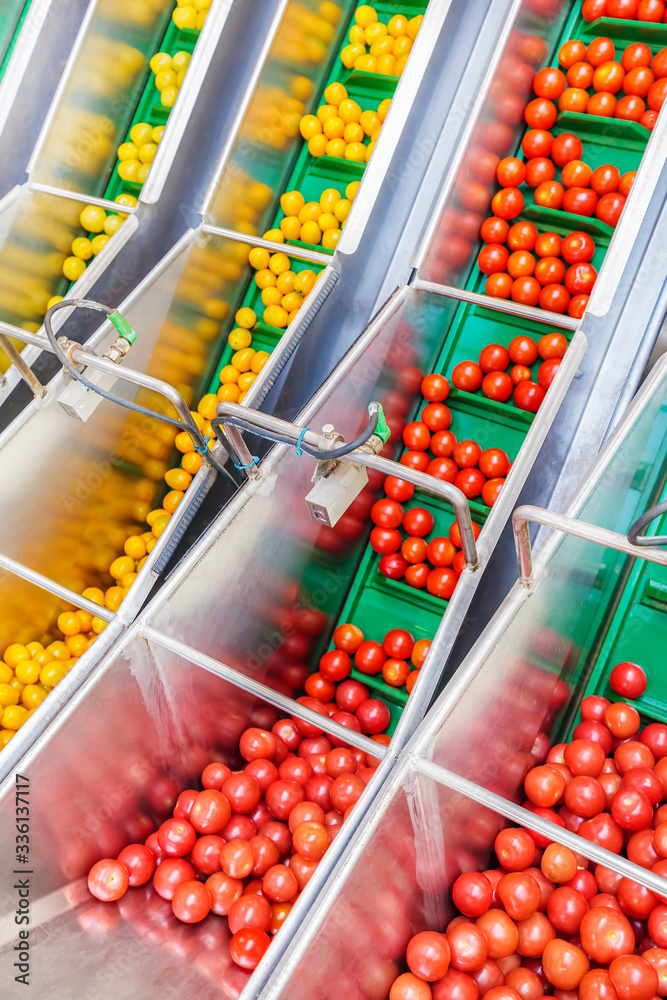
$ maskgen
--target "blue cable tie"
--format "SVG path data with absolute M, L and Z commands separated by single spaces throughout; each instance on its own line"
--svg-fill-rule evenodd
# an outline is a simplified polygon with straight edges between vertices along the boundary
M 195 450 L 200 454 L 204 455 L 208 451 L 207 447 L 210 440 L 210 436 L 206 436 L 204 439 L 204 445 L 202 448 L 198 448 L 196 444 L 194 444 Z
M 235 468 L 242 471 L 246 470 L 250 468 L 259 463 L 260 459 L 256 456 L 252 456 L 252 460 L 249 464 L 245 465 L 238 465 L 234 463 Z
M 302 441 L 305 434 L 309 431 L 308 427 L 302 429 L 297 440 L 296 445 L 296 455 L 300 457 L 303 453 L 301 446 Z

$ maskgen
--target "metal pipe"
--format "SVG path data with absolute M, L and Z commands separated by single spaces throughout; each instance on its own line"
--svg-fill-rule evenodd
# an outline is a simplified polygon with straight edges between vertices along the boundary
M 199 430 L 185 401 L 177 389 L 168 383 L 142 372 L 121 366 L 106 358 L 95 355 L 75 345 L 71 351 L 71 356 L 74 363 L 83 365 L 109 374 L 138 386 L 154 391 L 168 400 L 182 419 L 198 435 Z
M 0 334 L 0 347 L 11 362 L 16 368 L 35 396 L 42 398 L 46 395 L 46 387 L 42 385 L 35 375 L 30 367 L 24 360 L 9 339 L 5 334 Z
M 557 825 L 481 786 L 423 758 L 416 758 L 416 769 L 443 786 L 460 793 L 523 827 L 564 846 L 596 863 L 608 868 L 644 886 L 661 896 L 667 895 L 667 880 L 592 842 Z
M 139 633 L 143 638 L 162 647 L 216 675 L 258 698 L 270 704 L 291 716 L 296 716 L 318 727 L 363 751 L 382 758 L 387 754 L 388 748 L 355 731 L 341 725 L 286 696 L 205 654 L 158 631 L 150 625 L 140 627 Z
M 205 224 L 200 227 L 200 231 L 208 235 L 241 243 L 253 247 L 259 247 L 267 249 L 272 252 L 283 252 L 291 257 L 316 263 L 326 266 L 332 262 L 332 255 L 325 254 L 267 240 L 262 237 L 249 236 L 230 229 Z
M 59 584 L 38 572 L 27 567 L 0 553 L 0 568 L 50 593 L 63 599 L 78 608 L 85 610 L 109 623 L 115 619 L 116 615 L 105 607 L 97 604 L 80 595 L 68 588 Z
M 36 347 L 42 350 L 52 350 L 46 337 L 22 329 L 0 320 L 0 333 L 18 340 L 22 342 Z
M 581 539 L 610 548 L 634 557 L 640 557 L 657 564 L 667 565 L 667 551 L 656 547 L 641 547 L 631 544 L 625 536 L 607 529 L 578 519 L 530 505 L 522 505 L 515 510 L 512 521 L 520 580 L 521 585 L 528 589 L 534 587 L 529 521 L 534 522 Z
M 575 331 L 580 327 L 581 321 L 567 316 L 528 306 L 508 300 L 481 294 L 447 285 L 442 285 L 421 279 L 417 277 L 411 284 L 411 288 L 420 291 L 431 293 L 458 300 L 496 311 L 534 321 L 551 326 L 556 326 Z
M 472 572 L 479 568 L 479 561 L 468 500 L 457 487 L 431 476 L 362 449 L 355 449 L 341 460 L 350 461 L 405 480 L 427 492 L 443 498 L 453 505 L 460 533 L 466 563 Z M 218 403 L 217 412 L 221 420 L 232 418 L 240 425 L 260 434 L 262 430 L 296 442 L 300 436 L 305 443 L 318 447 L 322 445 L 320 435 L 264 412 L 256 411 L 228 401 Z
M 108 211 L 126 215 L 130 215 L 136 213 L 138 206 L 121 205 L 121 204 L 107 199 L 71 190 L 63 189 L 39 182 L 32 181 L 28 184 L 31 190 L 50 195 L 63 199 L 70 200 L 102 208 Z

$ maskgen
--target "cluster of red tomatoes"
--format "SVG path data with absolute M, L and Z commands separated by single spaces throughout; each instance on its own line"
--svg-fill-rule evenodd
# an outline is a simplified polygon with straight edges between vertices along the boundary
M 477 257 L 478 268 L 488 277 L 485 283 L 485 293 L 494 297 L 504 298 L 578 318 L 582 317 L 587 306 L 590 293 L 597 279 L 597 272 L 591 261 L 596 249 L 592 236 L 580 231 L 572 232 L 563 238 L 553 232 L 540 232 L 532 222 L 520 221 L 511 225 L 504 219 L 492 215 L 482 223 L 480 234 L 484 244 Z
M 186 923 L 199 923 L 211 913 L 226 917 L 232 937 L 229 946 L 232 960 L 244 969 L 255 969 L 280 927 L 379 764 L 379 759 L 325 737 L 318 727 L 296 718 L 283 718 L 270 731 L 251 726 L 242 734 L 238 748 L 246 764 L 241 771 L 233 771 L 223 763 L 211 763 L 202 770 L 200 788 L 185 789 L 179 796 L 172 814 L 145 842 L 126 846 L 116 858 L 98 861 L 88 875 L 88 890 L 100 901 L 118 901 L 130 887 L 141 886 L 151 881 L 156 893 L 171 904 L 175 917 Z M 316 703 L 328 714 L 321 701 Z
M 537 412 L 554 378 L 568 345 L 565 336 L 557 331 L 542 336 L 537 343 L 527 335 L 519 335 L 511 341 L 508 348 L 498 344 L 487 345 L 480 353 L 478 362 L 464 361 L 457 364 L 452 371 L 452 382 L 457 389 L 468 392 L 474 392 L 480 389 L 487 398 L 502 402 L 508 401 L 514 393 L 513 403 L 520 409 L 530 412 Z M 538 373 L 538 383 L 534 382 L 530 366 L 539 358 L 543 358 Z
M 603 17 L 658 23 L 667 21 L 667 4 L 662 0 L 584 0 L 582 8 L 582 16 L 588 23 Z
M 493 214 L 507 220 L 516 218 L 524 209 L 524 195 L 518 188 L 524 182 L 533 189 L 535 206 L 566 211 L 571 214 L 597 218 L 615 228 L 636 172 L 629 172 L 622 177 L 614 165 L 604 164 L 594 170 L 582 160 L 583 148 L 581 140 L 573 133 L 562 133 L 554 137 L 546 123 L 550 120 L 535 111 L 541 100 L 537 99 L 526 108 L 526 119 L 531 127 L 522 140 L 522 147 L 526 160 L 511 156 L 503 158 L 497 165 L 497 180 L 504 187 L 494 195 L 491 205 Z M 557 166 L 561 168 L 561 181 L 555 179 Z
M 403 441 L 407 449 L 400 458 L 400 463 L 414 469 L 455 485 L 471 500 L 481 495 L 486 506 L 492 506 L 511 466 L 510 460 L 503 450 L 496 448 L 482 449 L 477 442 L 469 440 L 459 441 L 449 429 L 452 421 L 452 412 L 444 403 L 450 392 L 449 381 L 441 374 L 433 373 L 424 377 L 421 384 L 422 395 L 429 401 L 421 412 L 419 419 L 406 424 L 403 430 Z M 406 481 L 388 476 L 384 483 L 385 493 L 389 499 L 403 503 L 414 495 L 414 487 Z M 462 548 L 458 528 L 455 523 L 450 530 L 450 537 L 457 548 Z
M 667 93 L 667 49 L 663 49 L 654 56 L 649 46 L 643 43 L 632 43 L 624 49 L 620 62 L 616 60 L 616 49 L 612 39 L 599 36 L 587 45 L 578 39 L 568 41 L 559 49 L 558 59 L 560 68 L 551 66 L 540 70 L 534 78 L 533 88 L 537 98 L 526 108 L 526 120 L 530 123 L 536 116 L 543 120 L 555 119 L 557 110 L 639 122 L 652 131 Z
M 334 649 L 324 654 L 320 661 L 320 671 L 324 676 L 342 680 L 348 677 L 352 668 L 352 656 L 357 670 L 369 676 L 381 674 L 384 681 L 392 687 L 405 687 L 410 695 L 431 645 L 431 640 L 423 639 L 415 640 L 413 635 L 405 629 L 392 629 L 386 634 L 382 643 L 366 638 L 359 627 L 351 623 L 343 623 L 335 629 L 333 637 Z M 354 682 L 358 686 L 367 690 L 364 685 Z
M 396 977 L 389 1000 L 534 1000 L 549 994 L 562 1000 L 652 1000 L 667 995 L 667 897 L 659 897 L 632 880 L 601 865 L 590 866 L 586 859 L 540 835 L 518 828 L 507 828 L 498 833 L 494 844 L 498 866 L 482 872 L 465 872 L 454 881 L 452 899 L 459 912 L 443 933 L 427 930 L 412 937 L 405 952 L 408 971 Z M 551 748 L 544 763 L 530 770 L 525 779 L 526 808 L 618 854 L 624 849 L 631 861 L 664 877 L 667 873 L 667 804 L 660 805 L 667 797 L 667 725 L 652 722 L 641 731 L 639 714 L 628 704 L 590 695 L 581 702 L 582 720 L 569 743 Z M 617 664 L 610 678 L 612 689 L 633 698 L 642 694 L 647 684 L 644 672 L 634 663 Z
M 449 537 L 426 538 L 433 530 L 435 522 L 432 513 L 424 507 L 414 507 L 406 511 L 398 501 L 388 498 L 377 501 L 370 514 L 375 525 L 370 534 L 370 546 L 382 556 L 378 567 L 381 574 L 392 580 L 404 579 L 408 585 L 417 589 L 425 589 L 431 594 L 448 600 L 452 595 L 465 564 L 465 558 L 460 549 L 460 537 L 456 521 L 451 525 Z M 505 468 L 510 465 L 507 456 L 498 449 L 489 449 L 489 452 L 499 452 L 499 456 L 484 454 L 475 442 L 463 442 L 455 448 L 463 447 L 467 455 L 473 456 L 473 445 L 477 462 L 483 453 L 487 460 Z M 493 503 L 504 481 L 504 477 L 499 485 L 490 479 Z M 487 480 L 479 469 L 483 482 L 482 491 L 487 485 Z M 407 538 L 402 538 L 401 527 L 407 534 Z

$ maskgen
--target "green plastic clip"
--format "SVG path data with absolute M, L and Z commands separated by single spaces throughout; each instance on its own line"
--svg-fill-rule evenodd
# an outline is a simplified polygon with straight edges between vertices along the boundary
M 108 317 L 110 321 L 115 328 L 119 335 L 126 339 L 132 345 L 136 340 L 138 335 L 131 325 L 121 315 L 118 310 L 114 310 Z
M 386 443 L 391 435 L 391 431 L 387 424 L 382 405 L 378 403 L 377 405 L 378 413 L 378 423 L 374 433 L 381 438 L 384 443 Z

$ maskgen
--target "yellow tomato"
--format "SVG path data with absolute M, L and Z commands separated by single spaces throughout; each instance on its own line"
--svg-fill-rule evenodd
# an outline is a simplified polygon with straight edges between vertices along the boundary
M 285 236 L 286 240 L 297 240 L 300 238 L 301 224 L 297 216 L 285 216 L 281 221 L 280 226 L 281 230 Z
M 257 317 L 254 311 L 247 307 L 242 307 L 237 312 L 235 316 L 235 321 L 239 327 L 249 330 L 253 328 L 257 321 Z
M 305 203 L 303 195 L 297 190 L 284 193 L 281 197 L 280 202 L 281 208 L 285 216 L 296 216 Z M 268 267 L 268 263 L 261 266 Z
M 322 240 L 322 247 L 329 249 L 335 249 L 341 235 L 341 231 L 338 229 L 329 229 L 323 233 Z
M 139 534 L 128 538 L 124 544 L 124 550 L 127 556 L 128 556 L 135 561 L 141 559 L 146 553 L 146 546 L 144 541 Z M 180 470 L 170 470 L 173 471 L 182 471 Z
M 282 298 L 282 294 L 276 286 L 264 288 L 261 294 L 261 299 L 264 306 L 280 304 Z
M 17 705 L 20 699 L 19 692 L 8 683 L 0 683 L 0 707 L 5 708 L 9 706 Z
M 338 107 L 342 101 L 347 99 L 347 91 L 343 84 L 338 82 L 333 82 L 324 89 L 324 97 L 326 102 L 330 105 Z
M 277 276 L 290 269 L 290 261 L 288 256 L 284 253 L 279 252 L 272 255 L 269 264 L 270 270 Z
M 39 677 L 41 666 L 33 660 L 23 661 L 16 666 L 16 677 L 22 684 L 30 684 L 35 682 Z
M 299 127 L 302 138 L 307 141 L 322 132 L 322 124 L 316 115 L 307 115 L 302 117 Z
M 294 290 L 296 275 L 294 271 L 288 270 L 279 275 L 276 281 L 276 289 L 283 295 Z
M 5 708 L 0 720 L 0 724 L 4 729 L 17 731 L 22 726 L 28 717 L 28 710 L 21 705 L 15 704 Z
M 60 631 L 66 636 L 77 635 L 81 630 L 81 623 L 75 612 L 62 612 L 57 619 L 57 624 Z
M 173 514 L 183 498 L 184 494 L 182 491 L 173 490 L 166 495 L 163 501 L 163 506 L 166 511 Z
M 312 137 L 308 142 L 308 152 L 314 157 L 318 158 L 325 155 L 328 140 L 323 134 L 319 134 Z
M 282 329 L 286 327 L 288 323 L 288 313 L 280 305 L 271 305 L 266 308 L 264 314 L 264 322 L 268 325 L 280 329 Z
M 251 362 L 255 352 L 252 348 L 246 348 L 235 353 L 232 357 L 231 363 L 238 372 L 245 372 L 250 370 Z
M 365 28 L 372 23 L 377 22 L 377 12 L 371 5 L 360 5 L 355 12 L 355 23 Z
M 237 384 L 229 383 L 224 385 L 218 390 L 217 395 L 218 400 L 222 402 L 223 401 L 238 402 L 240 391 Z
M 4 663 L 10 670 L 14 669 L 19 662 L 30 658 L 30 653 L 26 647 L 21 644 L 15 643 L 9 645 L 5 650 L 3 656 Z M 0 681 L 5 680 L 0 673 Z
M 249 262 L 254 269 L 259 270 L 267 268 L 270 255 L 268 249 L 257 247 L 251 249 L 249 252 Z
M 319 244 L 321 240 L 321 230 L 317 222 L 310 221 L 303 224 L 301 232 L 301 240 L 306 243 L 313 245 Z

